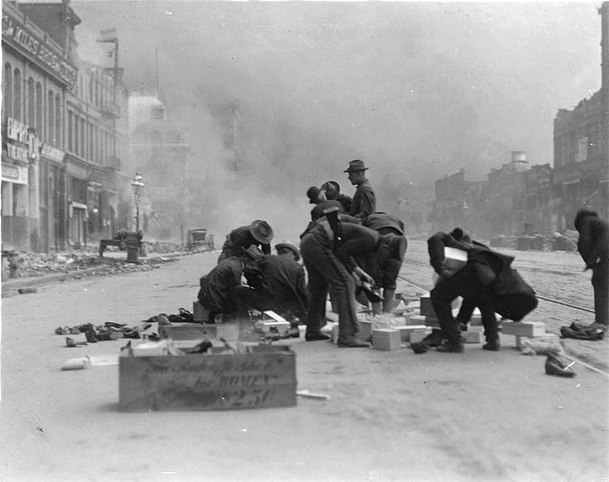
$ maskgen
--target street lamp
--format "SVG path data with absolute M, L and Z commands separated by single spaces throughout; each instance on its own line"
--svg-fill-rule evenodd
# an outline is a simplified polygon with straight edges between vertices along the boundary
M 136 174 L 131 184 L 134 196 L 134 200 L 136 209 L 136 233 L 139 233 L 139 210 L 141 198 L 143 192 L 144 186 L 143 178 L 138 171 Z

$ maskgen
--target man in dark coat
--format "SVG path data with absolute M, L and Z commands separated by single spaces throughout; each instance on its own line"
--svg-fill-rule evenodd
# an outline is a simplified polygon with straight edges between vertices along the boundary
M 500 347 L 495 311 L 510 320 L 519 321 L 537 306 L 537 299 L 534 292 L 511 266 L 514 258 L 494 251 L 482 244 L 472 240 L 462 229 L 456 228 L 450 233 L 438 232 L 428 239 L 428 247 L 431 265 L 440 277 L 430 294 L 432 305 L 440 323 L 442 336 L 447 342 L 437 348 L 441 352 L 464 352 L 458 324 L 452 313 L 451 302 L 459 296 L 469 300 L 474 300 L 480 310 L 487 343 L 482 348 L 486 350 L 498 351 Z M 445 265 L 445 247 L 457 248 L 467 252 L 468 256 L 466 264 L 456 272 Z
M 383 295 L 382 312 L 389 312 L 393 309 L 395 292 L 397 285 L 397 278 L 401 269 L 407 246 L 407 240 L 404 234 L 404 223 L 398 218 L 390 214 L 382 212 L 378 212 L 369 215 L 362 223 L 363 226 L 373 229 L 383 236 L 391 235 L 386 244 L 386 248 L 381 249 L 377 257 L 378 263 L 365 267 L 366 272 L 372 276 L 377 286 L 383 290 Z M 372 309 L 374 314 L 380 314 L 380 303 L 372 303 Z
M 198 295 L 198 299 L 202 306 L 209 311 L 210 321 L 213 322 L 215 317 L 221 314 L 228 317 L 241 318 L 248 318 L 248 307 L 243 303 L 237 293 L 237 289 L 240 285 L 245 261 L 261 258 L 263 254 L 257 246 L 252 246 L 242 252 L 240 257 L 232 256 L 221 261 L 206 275 L 200 278 L 200 289 Z
M 592 269 L 591 281 L 594 291 L 595 322 L 589 329 L 594 330 L 600 330 L 598 338 L 602 338 L 609 325 L 609 226 L 607 221 L 601 219 L 595 211 L 585 209 L 578 212 L 574 222 L 575 227 L 579 233 L 579 237 L 577 245 L 580 254 L 586 266 L 585 270 Z
M 337 343 L 339 347 L 365 347 L 370 345 L 358 338 L 359 326 L 354 304 L 355 290 L 354 272 L 363 277 L 363 270 L 357 267 L 352 257 L 364 256 L 376 248 L 380 235 L 374 231 L 354 223 L 343 223 L 338 220 L 338 208 L 333 206 L 328 208 L 328 212 L 311 223 L 301 237 L 300 249 L 309 277 L 310 304 L 305 339 L 309 341 L 329 339 L 319 331 L 325 320 L 326 299 L 330 288 L 339 316 L 339 335 Z
M 271 254 L 270 243 L 273 237 L 273 231 L 270 225 L 266 222 L 262 220 L 255 220 L 249 225 L 241 226 L 232 230 L 226 237 L 218 262 L 232 256 L 240 256 L 245 249 L 252 245 L 258 246 L 264 254 Z
M 309 296 L 306 284 L 304 267 L 287 256 L 273 255 L 266 255 L 260 258 L 245 264 L 244 271 L 248 286 L 240 286 L 236 287 L 236 293 L 245 304 L 259 311 L 271 310 L 290 321 L 296 318 L 305 322 L 307 317 L 309 302 Z
M 352 205 L 349 214 L 357 219 L 362 220 L 372 213 L 376 211 L 376 199 L 374 190 L 367 179 L 365 171 L 368 169 L 362 160 L 353 160 L 349 162 L 349 167 L 343 172 L 348 173 L 348 178 L 352 185 L 356 185 L 356 191 L 353 197 Z

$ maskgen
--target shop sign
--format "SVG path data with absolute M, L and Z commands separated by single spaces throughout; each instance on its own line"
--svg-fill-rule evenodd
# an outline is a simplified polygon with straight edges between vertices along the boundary
M 58 162 L 63 162 L 65 156 L 65 152 L 50 145 L 46 143 L 42 145 L 41 155 L 51 160 Z
M 28 184 L 28 171 L 27 167 L 23 166 L 19 166 L 2 163 L 1 168 L 2 177 L 2 181 L 4 181 L 19 184 Z
M 65 84 L 73 87 L 77 78 L 77 69 L 65 60 L 61 58 L 62 54 L 54 47 L 50 44 L 38 33 L 28 27 L 12 12 L 3 5 L 2 20 L 2 39 L 14 48 L 36 61 L 49 72 Z
M 23 145 L 7 144 L 7 148 L 11 157 L 22 162 L 28 162 L 28 159 L 35 161 L 39 160 L 40 154 L 41 142 L 35 134 L 35 130 L 31 128 L 27 125 L 13 118 L 8 117 L 7 121 L 6 138 Z

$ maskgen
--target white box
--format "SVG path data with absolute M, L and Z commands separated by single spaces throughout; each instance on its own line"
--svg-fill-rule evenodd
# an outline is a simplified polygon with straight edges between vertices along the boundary
M 465 343 L 481 343 L 483 334 L 481 331 L 468 331 L 464 332 L 461 332 L 461 335 L 464 340 Z
M 391 329 L 374 329 L 372 332 L 372 340 L 373 348 L 381 350 L 397 350 L 401 348 L 401 335 L 399 330 Z
M 510 335 L 532 337 L 536 337 L 540 336 L 545 335 L 545 323 L 541 322 L 504 322 L 503 327 L 501 333 L 506 335 Z
M 415 331 L 411 333 L 410 334 L 410 338 L 409 340 L 411 344 L 420 342 L 426 337 L 430 334 L 432 333 L 432 328 L 428 327 L 426 327 L 424 331 Z
M 409 326 L 403 326 L 395 327 L 393 328 L 400 331 L 401 340 L 405 342 L 411 342 L 411 338 L 412 334 L 416 332 L 423 333 L 427 333 L 432 330 L 424 325 L 411 325 Z
M 450 270 L 455 271 L 460 270 L 467 263 L 468 257 L 468 253 L 460 249 L 453 248 L 449 247 L 444 247 L 444 254 L 445 257 L 444 262 L 444 267 Z

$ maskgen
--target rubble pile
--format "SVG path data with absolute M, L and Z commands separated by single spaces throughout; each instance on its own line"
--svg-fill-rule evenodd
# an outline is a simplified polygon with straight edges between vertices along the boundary
M 36 277 L 52 274 L 71 273 L 87 270 L 87 273 L 82 273 L 82 277 L 98 274 L 109 274 L 136 271 L 143 271 L 153 269 L 150 265 L 144 262 L 140 264 L 125 263 L 124 261 L 110 258 L 99 258 L 97 250 L 93 249 L 67 253 L 47 253 L 19 252 L 13 251 L 8 255 L 3 257 L 3 279 L 13 278 Z M 95 271 L 91 272 L 90 268 L 99 267 L 99 272 Z

